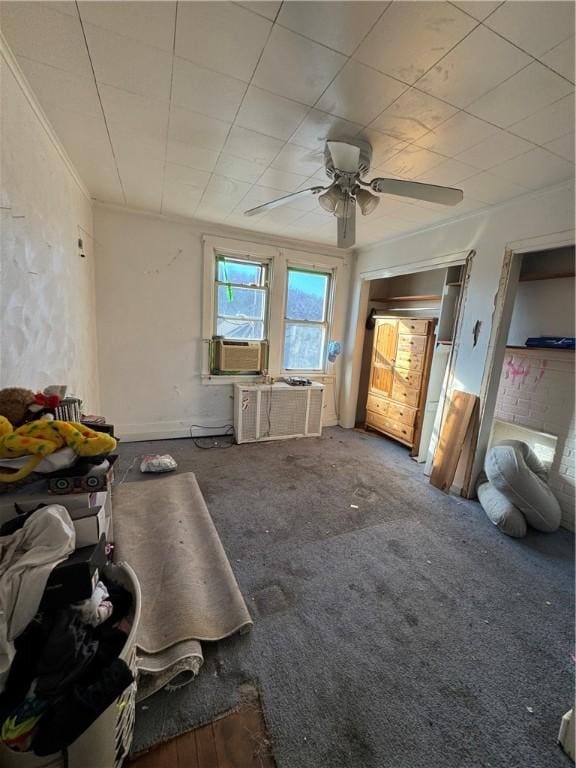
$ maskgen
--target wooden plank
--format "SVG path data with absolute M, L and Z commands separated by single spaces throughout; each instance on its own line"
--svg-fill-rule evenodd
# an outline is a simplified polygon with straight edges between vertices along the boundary
M 210 723 L 195 730 L 197 757 L 198 764 L 202 768 L 219 768 L 218 756 L 217 754 L 214 734 L 213 723 Z
M 147 752 L 139 754 L 136 758 L 131 758 L 129 764 L 135 768 L 176 768 L 178 765 L 178 756 L 176 740 L 171 740 L 153 748 Z
M 572 271 L 567 272 L 552 272 L 548 273 L 544 272 L 540 273 L 530 273 L 520 274 L 519 280 L 520 282 L 531 281 L 536 281 L 552 279 L 569 278 L 574 278 L 576 272 Z
M 256 757 L 256 750 L 257 742 L 251 738 L 252 734 L 246 729 L 243 712 L 235 712 L 213 723 L 214 728 L 215 744 L 218 757 L 218 768 L 250 768 L 257 766 Z
M 427 295 L 399 296 L 380 298 L 371 299 L 371 301 L 377 301 L 386 303 L 396 301 L 435 301 L 433 300 L 440 301 L 443 296 L 436 294 L 429 294 Z
M 195 730 L 190 732 L 183 734 L 173 741 L 177 748 L 177 754 L 178 760 L 174 767 L 181 768 L 203 768 L 198 760 L 196 734 Z
M 442 426 L 439 440 L 434 457 L 430 483 L 448 493 L 453 482 L 462 451 L 478 405 L 478 397 L 455 389 L 451 395 L 450 400 Z

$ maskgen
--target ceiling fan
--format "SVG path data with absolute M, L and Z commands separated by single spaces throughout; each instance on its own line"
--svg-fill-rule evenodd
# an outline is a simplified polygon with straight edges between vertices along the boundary
M 455 205 L 463 200 L 463 191 L 458 189 L 405 180 L 386 178 L 376 178 L 366 182 L 362 178 L 370 169 L 372 153 L 371 145 L 363 140 L 353 140 L 353 142 L 327 141 L 324 152 L 326 173 L 332 181 L 329 186 L 316 186 L 287 195 L 245 211 L 245 215 L 250 216 L 287 204 L 296 199 L 305 196 L 318 196 L 318 201 L 322 208 L 337 217 L 337 244 L 341 249 L 353 246 L 355 242 L 355 228 L 356 204 L 363 215 L 368 215 L 374 211 L 381 200 L 372 191 L 417 199 L 444 205 Z

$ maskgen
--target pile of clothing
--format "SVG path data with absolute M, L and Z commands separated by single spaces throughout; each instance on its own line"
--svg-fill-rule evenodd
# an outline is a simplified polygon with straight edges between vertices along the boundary
M 64 749 L 80 736 L 118 697 L 133 681 L 133 674 L 120 656 L 131 628 L 128 618 L 132 602 L 132 594 L 122 586 L 107 578 L 101 569 L 94 571 L 94 587 L 90 596 L 79 602 L 70 603 L 64 598 L 55 598 L 48 587 L 58 565 L 61 571 L 70 556 L 78 558 L 79 549 L 74 556 L 74 527 L 67 512 L 62 506 L 54 505 L 35 511 L 18 531 L 0 539 L 0 743 L 17 752 L 31 751 L 40 756 L 49 755 Z

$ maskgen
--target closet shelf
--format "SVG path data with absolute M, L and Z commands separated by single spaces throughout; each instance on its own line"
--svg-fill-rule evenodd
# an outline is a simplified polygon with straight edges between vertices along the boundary
M 546 272 L 538 273 L 531 273 L 521 274 L 519 280 L 520 282 L 533 281 L 537 281 L 550 279 L 567 278 L 572 278 L 576 275 L 574 271 L 569 271 L 567 272 L 545 273 Z
M 371 301 L 386 302 L 384 303 L 407 301 L 440 301 L 442 297 L 436 294 L 432 294 L 428 295 L 400 296 L 377 298 L 371 299 Z
M 447 286 L 454 286 L 458 287 L 462 285 L 462 282 L 460 281 L 451 281 L 444 284 Z

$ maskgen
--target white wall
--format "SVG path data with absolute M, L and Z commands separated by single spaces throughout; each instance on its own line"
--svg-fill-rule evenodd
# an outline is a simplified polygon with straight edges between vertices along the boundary
M 1 190 L 0 311 L 0 387 L 15 386 L 39 389 L 51 383 L 68 384 L 69 391 L 82 398 L 89 412 L 97 411 L 99 407 L 95 317 L 94 268 L 92 250 L 92 215 L 91 202 L 42 116 L 9 51 L 0 42 L 1 84 L 0 92 Z M 80 236 L 84 238 L 86 259 L 79 256 L 77 241 Z
M 574 336 L 575 281 L 573 277 L 524 282 L 518 284 L 511 323 L 508 338 L 508 344 L 514 346 L 523 346 L 528 337 L 541 336 Z
M 491 339 L 492 322 L 506 248 L 516 241 L 559 233 L 566 233 L 566 237 L 573 237 L 574 217 L 574 198 L 571 184 L 564 184 L 475 214 L 425 230 L 388 240 L 370 248 L 360 249 L 357 260 L 345 359 L 349 366 L 341 397 L 341 423 L 345 426 L 353 426 L 357 397 L 361 352 L 358 348 L 361 330 L 366 293 L 363 284 L 367 278 L 385 276 L 378 273 L 384 270 L 409 265 L 417 269 L 423 262 L 459 252 L 475 250 L 468 289 L 463 308 L 461 342 L 456 352 L 454 387 L 476 394 L 481 393 L 486 362 L 491 356 L 495 339 Z M 481 324 L 476 346 L 473 342 L 473 329 L 478 320 Z M 479 439 L 480 446 L 487 438 L 485 425 Z M 500 371 L 501 359 L 495 363 Z
M 203 226 L 191 220 L 173 220 L 101 206 L 95 206 L 97 310 L 102 411 L 116 424 L 120 435 L 130 440 L 189 435 L 194 424 L 205 428 L 204 433 L 214 433 L 233 421 L 233 384 L 202 380 L 203 343 L 202 338 L 203 274 L 202 234 L 237 236 L 221 228 Z M 350 270 L 349 257 L 342 262 L 337 281 L 338 295 L 331 338 L 341 340 L 345 322 Z M 326 380 L 324 425 L 338 423 L 335 408 L 338 394 L 340 361 L 329 371 L 337 380 Z M 242 231 L 241 239 L 257 242 L 267 241 Z M 298 251 L 309 250 L 294 241 L 293 245 Z M 202 434 L 202 430 L 194 428 L 194 435 Z

